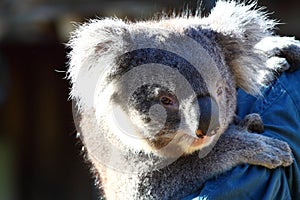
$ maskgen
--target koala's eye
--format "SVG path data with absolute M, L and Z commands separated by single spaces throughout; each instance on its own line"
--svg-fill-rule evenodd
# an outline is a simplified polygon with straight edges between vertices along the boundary
M 175 103 L 173 99 L 167 96 L 161 96 L 160 99 L 161 104 L 165 105 L 166 106 L 170 106 L 175 104 L 173 103 Z

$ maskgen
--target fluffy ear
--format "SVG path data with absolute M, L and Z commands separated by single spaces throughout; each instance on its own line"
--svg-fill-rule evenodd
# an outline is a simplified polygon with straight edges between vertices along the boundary
M 272 35 L 272 31 L 276 23 L 274 20 L 267 19 L 266 13 L 260 9 L 256 9 L 255 3 L 247 5 L 245 4 L 241 4 L 231 1 L 219 1 L 208 17 L 204 19 L 205 25 L 207 26 L 216 33 L 216 40 L 224 54 L 225 60 L 228 65 L 231 69 L 235 76 L 237 84 L 240 87 L 250 94 L 259 94 L 260 92 L 259 88 L 266 80 L 269 76 L 264 76 L 268 70 L 266 67 L 267 56 L 261 51 L 255 48 L 255 45 L 262 39 L 268 36 Z
M 115 57 L 123 52 L 127 45 L 128 37 L 127 38 L 128 33 L 127 24 L 120 20 L 116 19 L 103 19 L 101 20 L 92 20 L 78 27 L 72 34 L 68 46 L 71 50 L 68 55 L 69 59 L 68 77 L 71 83 L 71 91 L 70 96 L 76 102 L 79 109 L 85 106 L 91 107 L 94 103 L 94 93 L 97 82 L 108 70 L 106 69 L 112 67 Z

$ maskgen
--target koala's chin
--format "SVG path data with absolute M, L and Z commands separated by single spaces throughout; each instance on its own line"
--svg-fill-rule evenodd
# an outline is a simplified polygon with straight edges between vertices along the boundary
M 153 139 L 146 139 L 147 145 L 143 145 L 143 150 L 147 153 L 153 153 L 161 157 L 178 157 L 184 155 L 188 155 L 193 153 L 197 151 L 204 156 L 208 154 L 214 146 L 222 133 L 218 133 L 214 135 L 208 136 L 204 136 L 200 138 L 193 137 L 185 132 L 181 131 L 177 131 L 173 137 L 161 136 L 156 137 Z

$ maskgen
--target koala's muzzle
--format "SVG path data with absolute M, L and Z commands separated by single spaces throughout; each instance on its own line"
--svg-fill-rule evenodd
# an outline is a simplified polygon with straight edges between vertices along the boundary
M 196 135 L 200 138 L 204 137 L 205 136 L 211 136 L 215 134 L 216 133 L 214 130 L 220 127 L 219 118 L 219 110 L 218 105 L 214 99 L 210 97 L 202 97 L 197 99 L 200 110 L 200 115 L 198 127 L 196 131 Z

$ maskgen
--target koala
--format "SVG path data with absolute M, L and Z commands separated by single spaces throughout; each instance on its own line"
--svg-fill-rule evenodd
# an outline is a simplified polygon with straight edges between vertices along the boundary
M 162 17 L 158 20 L 131 22 L 115 18 L 96 19 L 79 26 L 72 36 L 69 43 L 70 49 L 68 75 L 71 85 L 70 95 L 73 102 L 74 121 L 94 172 L 99 178 L 99 189 L 103 190 L 103 196 L 107 199 L 180 199 L 198 190 L 205 181 L 242 163 L 264 166 L 271 169 L 281 166 L 288 166 L 293 162 L 289 146 L 286 142 L 249 132 L 263 130 L 260 117 L 252 113 L 240 122 L 234 123 L 236 104 L 236 89 L 241 88 L 250 94 L 259 96 L 261 87 L 273 81 L 280 71 L 293 68 L 287 63 L 293 63 L 298 59 L 299 43 L 292 38 L 275 36 L 272 31 L 276 23 L 268 18 L 260 9 L 253 9 L 255 4 L 248 5 L 231 1 L 218 1 L 215 7 L 207 17 L 191 16 Z M 265 50 L 265 44 L 270 44 L 270 48 Z

